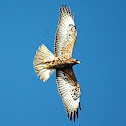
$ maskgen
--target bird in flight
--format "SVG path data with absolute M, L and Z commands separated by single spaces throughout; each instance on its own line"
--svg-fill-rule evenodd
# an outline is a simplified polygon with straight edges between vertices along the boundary
M 63 6 L 62 4 L 62 7 L 60 9 L 60 16 L 56 33 L 55 40 L 55 45 L 54 47 L 55 55 L 47 49 L 47 47 L 43 44 L 40 46 L 36 52 L 36 54 L 34 60 L 34 65 L 35 71 L 42 81 L 43 80 L 45 83 L 56 69 L 56 80 L 59 93 L 61 96 L 67 113 L 67 117 L 70 118 L 70 122 L 73 118 L 74 122 L 76 117 L 78 118 L 78 109 L 82 110 L 81 109 L 80 104 L 80 95 L 81 95 L 80 91 L 80 87 L 73 71 L 73 65 L 79 64 L 81 62 L 77 60 L 72 58 L 72 54 L 74 46 L 76 39 L 77 33 L 74 21 L 74 16 L 75 15 L 71 14 L 71 9 L 66 6 L 67 5 Z

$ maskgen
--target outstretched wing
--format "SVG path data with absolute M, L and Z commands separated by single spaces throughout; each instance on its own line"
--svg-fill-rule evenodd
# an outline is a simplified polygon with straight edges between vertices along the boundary
M 72 55 L 72 54 L 74 46 L 76 39 L 77 34 L 75 25 L 74 21 L 74 17 L 71 13 L 70 8 L 67 8 L 66 5 L 64 7 L 63 5 L 61 9 L 60 7 L 60 18 L 58 23 L 58 27 L 55 38 L 55 52 L 56 56 L 66 58 L 64 59 L 68 59 L 73 56 Z
M 58 86 L 58 90 L 61 96 L 65 107 L 68 115 L 68 119 L 69 118 L 69 116 L 71 121 L 73 117 L 74 121 L 75 121 L 76 116 L 78 119 L 78 108 L 82 109 L 80 107 L 80 88 L 75 76 L 73 71 L 72 67 L 68 67 L 70 68 L 62 69 L 57 69 L 56 72 L 56 78 Z

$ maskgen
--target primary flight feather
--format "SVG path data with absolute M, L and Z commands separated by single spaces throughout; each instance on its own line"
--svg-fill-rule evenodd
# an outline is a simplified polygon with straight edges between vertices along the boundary
M 78 118 L 78 109 L 79 107 L 81 111 L 80 102 L 80 97 L 81 93 L 80 92 L 80 88 L 73 71 L 72 66 L 77 64 L 80 63 L 78 60 L 72 58 L 72 54 L 74 46 L 76 39 L 77 33 L 74 21 L 74 17 L 71 13 L 71 12 L 70 8 L 67 8 L 66 5 L 61 7 L 60 10 L 60 16 L 58 24 L 58 27 L 55 38 L 55 55 L 49 51 L 45 45 L 43 44 L 41 45 L 36 53 L 34 60 L 34 67 L 37 74 L 40 78 L 40 79 L 44 81 L 44 82 L 48 80 L 48 79 L 55 70 L 56 70 L 56 78 L 58 90 L 62 98 L 65 108 L 67 112 L 67 117 L 70 118 L 70 122 L 73 118 L 74 122 L 76 117 Z

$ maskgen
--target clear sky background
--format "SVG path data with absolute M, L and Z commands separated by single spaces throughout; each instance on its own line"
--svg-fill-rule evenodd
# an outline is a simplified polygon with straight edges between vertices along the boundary
M 66 126 L 70 125 L 77 126 L 126 126 L 126 1 L 124 0 L 44 0 L 46 1 L 40 0 L 1 0 L 0 3 L 0 126 Z M 58 93 L 56 81 L 55 72 L 45 84 L 38 78 L 33 68 L 33 61 L 37 48 L 43 43 L 54 53 L 54 40 L 59 18 L 59 9 L 63 3 L 70 7 L 75 16 L 75 22 L 77 29 L 77 39 L 74 50 L 73 57 L 81 61 L 81 64 L 74 66 L 74 71 L 81 88 L 81 105 L 82 109 L 79 113 L 79 118 L 74 122 L 69 121 L 60 96 Z

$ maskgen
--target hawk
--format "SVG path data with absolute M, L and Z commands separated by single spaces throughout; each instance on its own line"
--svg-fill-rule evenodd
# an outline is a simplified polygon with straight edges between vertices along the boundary
M 73 65 L 79 64 L 81 62 L 77 60 L 72 58 L 72 54 L 74 46 L 76 39 L 77 33 L 74 21 L 74 16 L 71 12 L 70 8 L 67 8 L 66 4 L 65 6 L 61 5 L 63 6 L 60 9 L 60 17 L 59 19 L 58 26 L 55 38 L 55 48 L 54 46 L 55 55 L 49 51 L 45 45 L 43 44 L 39 47 L 36 53 L 34 60 L 34 65 L 35 71 L 40 78 L 40 79 L 44 81 L 44 82 L 47 81 L 54 71 L 56 70 L 56 78 L 58 90 L 60 95 L 61 95 L 65 108 L 67 112 L 67 117 L 70 118 L 70 122 L 73 118 L 74 122 L 76 117 L 78 118 L 78 109 L 79 107 L 81 111 L 80 102 L 80 95 L 81 95 L 80 91 L 80 87 L 73 71 Z

